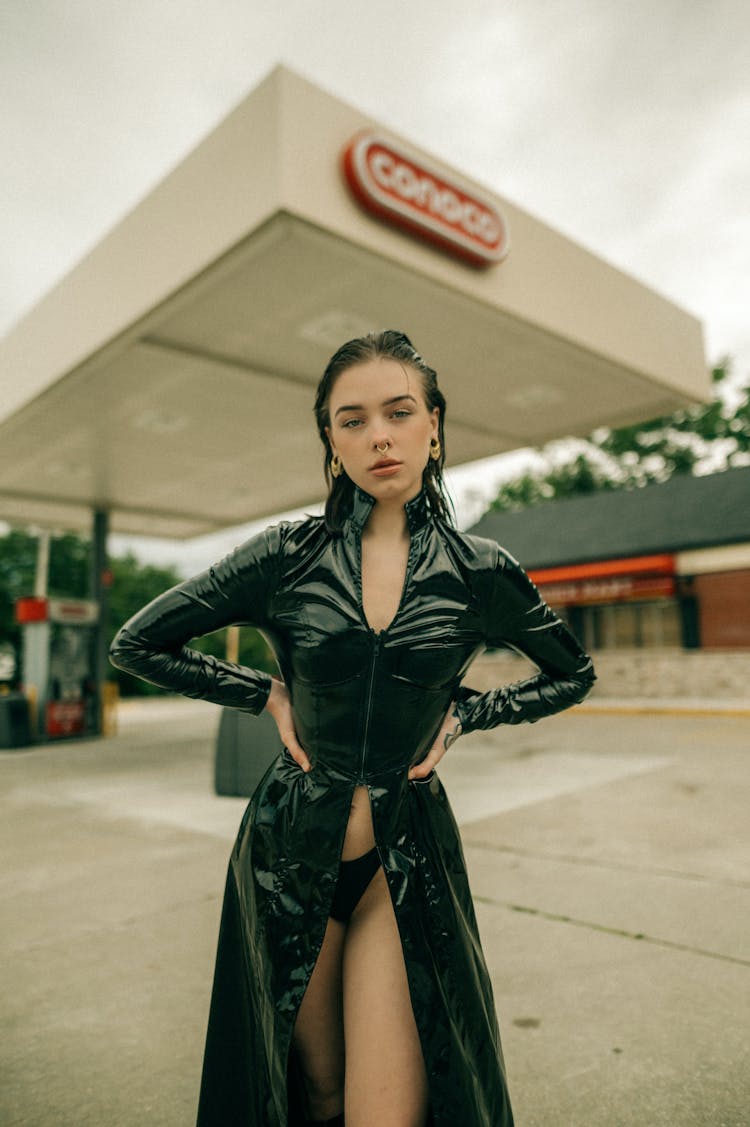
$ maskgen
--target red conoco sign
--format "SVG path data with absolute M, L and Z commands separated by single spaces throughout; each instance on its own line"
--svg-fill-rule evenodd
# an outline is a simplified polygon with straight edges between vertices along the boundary
M 507 224 L 491 200 L 453 176 L 449 176 L 401 143 L 369 131 L 358 135 L 347 145 L 342 156 L 344 175 L 355 197 L 368 211 L 425 239 L 478 266 L 487 266 L 501 260 L 508 253 L 509 241 Z

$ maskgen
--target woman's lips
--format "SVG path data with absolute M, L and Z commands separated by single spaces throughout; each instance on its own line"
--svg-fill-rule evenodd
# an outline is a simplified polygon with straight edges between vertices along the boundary
M 378 464 L 373 467 L 370 472 L 379 477 L 384 477 L 391 476 L 401 468 L 401 462 L 390 462 L 383 464 Z

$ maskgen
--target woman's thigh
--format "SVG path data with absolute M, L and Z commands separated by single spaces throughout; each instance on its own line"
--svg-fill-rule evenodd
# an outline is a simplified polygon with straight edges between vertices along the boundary
M 424 1062 L 410 998 L 400 938 L 384 873 L 381 867 L 375 875 L 352 915 L 345 937 L 343 959 L 344 1023 L 346 1047 L 345 1119 L 348 1127 L 423 1127 L 427 1113 L 428 1095 Z
M 342 997 L 342 955 L 346 928 L 343 923 L 329 918 L 320 952 L 299 1009 L 294 1029 L 293 1042 L 304 1076 L 308 1096 L 317 1118 L 337 1114 L 344 1084 L 344 1035 Z M 332 1110 L 327 1111 L 328 1103 L 332 1101 Z

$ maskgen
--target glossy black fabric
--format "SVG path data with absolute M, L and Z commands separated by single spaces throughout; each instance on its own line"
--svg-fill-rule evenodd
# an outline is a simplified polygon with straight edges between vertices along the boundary
M 424 781 L 407 780 L 408 767 L 425 757 L 454 698 L 463 731 L 537 720 L 581 701 L 595 679 L 590 660 L 514 560 L 495 543 L 461 533 L 432 518 L 424 492 L 405 505 L 411 542 L 401 605 L 388 629 L 376 634 L 365 621 L 361 593 L 361 535 L 374 499 L 357 488 L 343 534 L 331 537 L 320 517 L 272 526 L 206 571 L 154 600 L 121 629 L 110 650 L 113 663 L 166 688 L 256 713 L 263 708 L 271 685 L 268 675 L 189 650 L 189 639 L 234 622 L 261 627 L 274 648 L 282 676 L 290 689 L 297 734 L 313 765 L 305 774 L 285 749 L 269 768 L 247 808 L 230 858 L 204 1064 L 198 1127 L 282 1127 L 299 1122 L 302 1111 L 291 1041 L 293 1024 L 325 932 L 354 786 L 363 783 L 369 790 L 378 853 L 386 874 L 401 938 L 413 1006 L 428 1073 L 434 1127 L 509 1127 L 512 1123 L 492 990 L 478 935 L 458 829 L 437 772 Z M 540 669 L 532 678 L 488 692 L 475 692 L 461 683 L 470 662 L 485 646 L 510 646 L 527 654 Z M 460 741 L 448 754 L 461 756 Z

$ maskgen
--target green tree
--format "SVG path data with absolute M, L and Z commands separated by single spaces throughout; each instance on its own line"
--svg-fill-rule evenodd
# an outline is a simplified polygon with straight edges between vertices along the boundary
M 501 484 L 489 508 L 495 510 L 516 510 L 566 496 L 597 491 L 639 487 L 651 482 L 664 482 L 675 473 L 715 472 L 737 465 L 750 464 L 750 379 L 739 385 L 731 379 L 731 365 L 724 359 L 712 372 L 714 394 L 709 402 L 637 424 L 618 428 L 599 428 L 585 439 L 550 443 L 536 452 L 538 465 Z
M 20 654 L 21 630 L 15 622 L 14 610 L 16 598 L 33 594 L 35 576 L 38 538 L 22 529 L 12 529 L 0 538 L 0 640 L 11 642 Z M 48 578 L 48 592 L 53 597 L 85 597 L 87 592 L 89 547 L 87 542 L 73 534 L 66 534 L 51 539 Z

